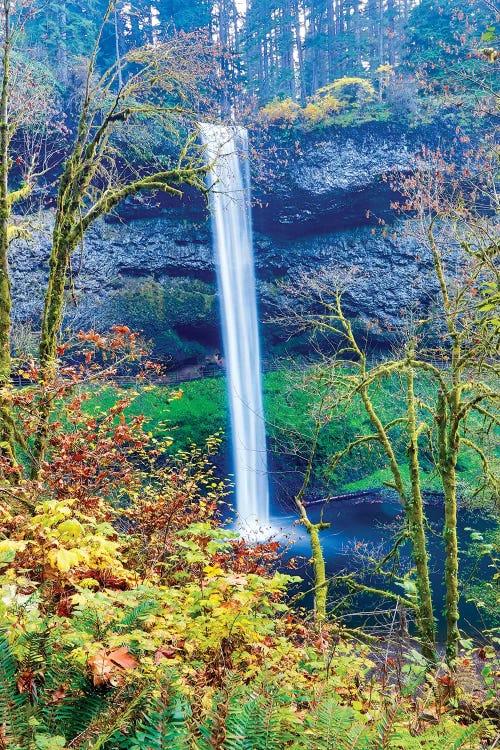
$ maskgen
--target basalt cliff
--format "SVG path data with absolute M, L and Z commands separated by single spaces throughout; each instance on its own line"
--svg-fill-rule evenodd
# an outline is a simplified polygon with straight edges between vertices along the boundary
M 432 297 L 434 290 L 428 257 L 413 235 L 411 223 L 395 216 L 390 204 L 395 200 L 388 177 L 395 172 L 411 172 L 423 143 L 432 149 L 453 141 L 453 133 L 436 127 L 416 128 L 370 122 L 360 127 L 339 128 L 294 140 L 290 134 L 280 135 L 279 145 L 269 146 L 269 133 L 253 166 L 255 261 L 260 290 L 262 318 L 276 297 L 276 281 L 295 278 L 302 272 L 328 273 L 333 268 L 358 270 L 355 287 L 346 293 L 345 302 L 349 314 L 362 320 L 378 320 L 387 331 L 398 327 L 406 310 Z M 146 283 L 160 286 L 175 298 L 176 284 L 186 284 L 185 279 L 198 279 L 207 295 L 214 294 L 216 273 L 212 251 L 208 210 L 199 196 L 187 192 L 183 201 L 161 199 L 149 205 L 128 203 L 119 214 L 101 221 L 90 230 L 79 253 L 74 257 L 72 267 L 73 294 L 68 295 L 67 322 L 80 326 L 107 326 L 126 316 L 119 301 L 141 291 Z M 12 289 L 15 321 L 38 321 L 48 268 L 51 215 L 49 210 L 40 217 L 29 242 L 16 243 L 11 250 Z M 206 320 L 194 320 L 188 338 L 216 341 L 217 316 L 210 304 Z M 190 324 L 188 318 L 178 324 L 177 334 L 182 338 Z

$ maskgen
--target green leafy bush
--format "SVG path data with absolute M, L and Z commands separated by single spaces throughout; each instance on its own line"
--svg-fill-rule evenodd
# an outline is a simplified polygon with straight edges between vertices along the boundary
M 50 456 L 37 479 L 10 486 L 0 497 L 0 746 L 5 750 L 175 750 L 243 749 L 344 750 L 483 748 L 495 734 L 485 721 L 466 726 L 438 702 L 439 676 L 428 672 L 416 695 L 408 694 L 404 677 L 416 662 L 413 650 L 397 661 L 393 678 L 386 658 L 384 671 L 376 669 L 374 646 L 359 645 L 334 621 L 319 623 L 294 611 L 286 597 L 289 585 L 300 579 L 278 571 L 277 542 L 249 545 L 219 521 L 227 490 L 226 482 L 217 479 L 210 458 L 220 443 L 217 438 L 168 458 L 166 440 L 146 429 L 144 415 L 127 413 L 133 394 L 90 416 L 83 407 L 83 394 L 75 393 L 60 405 L 60 419 L 52 424 Z M 481 675 L 489 704 L 495 705 L 495 657 L 486 654 Z M 430 726 L 419 711 L 433 707 Z

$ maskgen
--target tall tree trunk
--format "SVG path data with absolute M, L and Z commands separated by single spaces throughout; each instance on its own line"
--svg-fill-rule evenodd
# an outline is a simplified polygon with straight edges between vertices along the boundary
M 319 537 L 319 531 L 329 525 L 315 524 L 307 521 L 306 528 L 310 540 L 313 564 L 314 578 L 314 598 L 315 614 L 316 620 L 320 622 L 326 620 L 327 610 L 327 600 L 328 586 L 325 561 Z
M 297 52 L 298 70 L 299 98 L 302 107 L 305 107 L 307 102 L 305 73 L 304 52 L 301 29 L 300 13 L 300 9 L 298 0 L 293 0 L 293 6 L 292 4 L 293 14 L 295 44 Z
M 230 84 L 229 77 L 229 51 L 228 47 L 229 31 L 229 22 L 227 10 L 227 2 L 223 0 L 219 1 L 218 26 L 218 33 L 220 49 L 220 65 L 222 81 L 222 99 L 221 104 L 222 116 L 227 119 L 230 113 L 229 88 Z
M 15 465 L 15 433 L 9 396 L 11 369 L 10 334 L 11 316 L 11 297 L 8 258 L 9 246 L 9 224 L 11 211 L 9 197 L 9 147 L 10 143 L 9 102 L 11 35 L 10 0 L 3 0 L 3 27 L 4 35 L 2 69 L 2 78 L 0 98 L 0 261 L 0 388 L 2 392 L 0 399 L 0 454 L 6 456 Z
M 319 45 L 320 23 L 317 15 L 315 13 L 311 21 L 312 30 L 312 60 L 311 83 L 311 94 L 314 94 L 320 86 L 320 54 Z
M 378 67 L 384 63 L 384 5 L 384 0 L 379 0 L 378 32 Z
M 394 66 L 396 59 L 396 49 L 397 45 L 396 34 L 396 28 L 397 12 L 395 0 L 387 0 L 387 60 L 390 65 Z
M 353 65 L 355 69 L 359 69 L 359 58 L 361 55 L 361 12 L 358 0 L 354 0 L 353 28 L 354 32 L 355 48 L 354 57 L 352 51 L 350 55 L 350 61 Z
M 403 23 L 406 24 L 408 20 L 409 8 L 409 0 L 403 0 Z
M 304 496 L 311 479 L 314 459 L 321 427 L 321 418 L 318 417 L 315 427 L 313 440 L 306 468 L 302 485 L 294 500 L 302 522 L 306 529 L 310 539 L 314 578 L 314 604 L 316 621 L 320 623 L 326 619 L 327 613 L 327 604 L 328 582 L 326 574 L 326 566 L 319 535 L 321 531 L 329 528 L 331 524 L 321 521 L 314 523 L 310 521 L 304 501 Z M 320 412 L 324 403 L 323 399 Z
M 327 5 L 327 51 L 328 73 L 328 83 L 332 82 L 336 77 L 335 43 L 336 33 L 335 13 L 334 11 L 333 0 L 328 0 Z
M 458 641 L 460 636 L 458 627 L 459 615 L 459 584 L 458 575 L 459 565 L 457 527 L 457 493 L 456 466 L 460 444 L 460 420 L 463 370 L 460 334 L 454 314 L 449 294 L 442 260 L 434 237 L 432 223 L 427 230 L 427 236 L 433 257 L 434 266 L 441 290 L 446 323 L 452 346 L 451 366 L 452 380 L 452 388 L 447 394 L 440 390 L 436 414 L 438 426 L 438 466 L 444 494 L 445 512 L 443 535 L 445 548 L 445 580 L 446 592 L 445 613 L 447 628 L 446 653 L 448 662 L 452 664 L 458 654 Z
M 417 429 L 414 384 L 414 372 L 410 365 L 407 372 L 407 396 L 409 441 L 408 450 L 411 488 L 411 496 L 407 506 L 407 512 L 417 574 L 417 588 L 419 600 L 419 608 L 417 614 L 419 631 L 422 642 L 422 654 L 432 662 L 436 662 L 435 639 L 435 625 L 433 611 L 432 595 L 427 561 L 428 557 L 426 545 L 425 520 L 420 481 L 420 470 L 418 454 L 418 433 Z
M 295 88 L 294 53 L 293 17 L 291 0 L 284 0 L 280 21 L 280 38 L 281 77 L 284 93 L 291 98 L 295 98 L 296 94 Z
M 123 86 L 123 80 L 122 67 L 120 47 L 120 41 L 119 28 L 118 17 L 117 2 L 116 2 L 113 9 L 113 21 L 115 41 L 115 50 L 116 62 L 118 78 L 118 83 L 120 90 Z
M 239 22 L 239 14 L 237 5 L 232 1 L 233 17 L 232 21 L 233 35 L 234 37 L 232 42 L 233 54 L 233 73 L 232 71 L 234 89 L 233 98 L 233 103 L 239 104 L 243 93 L 242 80 L 242 63 L 241 44 Z
M 380 442 L 390 462 L 391 472 L 394 479 L 394 488 L 400 497 L 410 528 L 410 536 L 417 573 L 417 587 L 419 595 L 419 602 L 417 610 L 417 623 L 422 643 L 422 654 L 432 662 L 435 661 L 435 642 L 432 598 L 427 561 L 423 512 L 423 505 L 420 487 L 415 409 L 415 398 L 413 390 L 413 373 L 409 385 L 411 389 L 408 396 L 408 423 L 410 438 L 409 448 L 411 484 L 411 496 L 408 498 L 403 479 L 389 436 L 373 405 L 366 385 L 362 385 L 359 392 L 369 417 L 377 432 Z M 366 356 L 358 349 L 362 366 L 361 373 L 362 381 L 366 380 Z
M 8 263 L 8 232 L 10 212 L 8 188 L 9 166 L 9 131 L 8 108 L 10 53 L 10 27 L 9 4 L 8 0 L 3 3 L 5 43 L 2 64 L 2 85 L 0 99 L 0 199 L 0 381 L 2 386 L 9 382 L 11 366 L 10 349 L 10 320 L 11 302 Z
M 60 32 L 61 42 L 57 51 L 58 72 L 61 83 L 66 87 L 68 83 L 68 61 L 67 38 L 67 9 L 65 0 L 60 3 L 58 23 L 60 24 Z
M 262 94 L 261 94 L 264 101 L 265 102 L 269 101 L 270 81 L 270 76 L 269 69 L 270 71 L 269 58 L 269 41 L 266 35 L 263 40 L 262 47 L 263 47 L 262 64 L 262 77 L 261 79 L 262 83 L 261 90 Z
M 378 66 L 377 60 L 379 47 L 378 33 L 379 23 L 379 3 L 375 0 L 368 0 L 367 6 L 368 24 L 368 35 L 369 55 L 370 71 L 372 75 Z
M 41 388 L 47 390 L 42 395 L 38 404 L 39 427 L 35 439 L 31 472 L 31 478 L 38 478 L 46 451 L 50 430 L 49 419 L 52 408 L 52 399 L 47 391 L 55 375 L 58 336 L 62 324 L 64 305 L 64 296 L 69 258 L 72 248 L 68 245 L 66 237 L 70 230 L 70 224 L 66 226 L 66 231 L 60 227 L 57 216 L 53 232 L 53 247 L 50 260 L 48 284 L 45 299 L 39 350 L 40 378 Z
M 337 0 L 336 7 L 336 18 L 337 38 L 338 40 L 336 46 L 336 64 L 337 78 L 346 75 L 345 44 L 346 20 L 346 8 L 343 0 Z
M 445 608 L 445 614 L 447 630 L 446 645 L 446 654 L 448 661 L 453 662 L 457 655 L 459 634 L 458 625 L 459 616 L 458 605 L 459 600 L 458 567 L 457 510 L 456 479 L 456 460 L 449 450 L 448 418 L 445 395 L 440 392 L 436 417 L 439 423 L 439 467 L 444 495 L 445 511 L 443 535 L 445 547 L 445 583 L 446 587 Z

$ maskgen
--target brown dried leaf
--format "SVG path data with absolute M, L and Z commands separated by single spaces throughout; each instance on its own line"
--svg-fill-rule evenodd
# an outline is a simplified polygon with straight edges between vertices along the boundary
M 112 650 L 101 649 L 96 655 L 89 660 L 89 665 L 93 674 L 93 681 L 95 686 L 103 685 L 108 683 L 113 684 L 118 684 L 122 681 L 117 677 L 116 673 L 121 671 L 134 669 L 137 665 L 136 659 L 131 655 L 126 647 L 122 647 Z

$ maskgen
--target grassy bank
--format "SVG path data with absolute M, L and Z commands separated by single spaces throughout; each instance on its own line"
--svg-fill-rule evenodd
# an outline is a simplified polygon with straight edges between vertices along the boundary
M 193 442 L 199 445 L 212 433 L 221 432 L 227 436 L 229 428 L 225 378 L 192 381 L 172 388 L 149 385 L 125 389 L 126 395 L 134 395 L 128 411 L 132 415 L 144 414 L 151 434 L 170 441 L 172 451 L 183 449 Z M 273 457 L 274 470 L 278 472 L 302 471 L 307 462 L 319 407 L 320 392 L 310 380 L 307 372 L 283 370 L 267 373 L 264 377 L 264 393 L 269 447 Z M 333 471 L 328 468 L 331 455 L 359 436 L 371 432 L 369 421 L 360 401 L 355 399 L 345 403 L 322 421 L 314 462 L 314 474 L 316 481 L 335 493 L 348 492 L 382 486 L 391 476 L 386 458 L 379 447 L 361 447 L 346 458 Z M 405 407 L 404 393 L 398 378 L 394 376 L 389 378 L 374 391 L 373 400 L 383 420 L 387 422 L 403 416 Z M 480 471 L 479 462 L 473 453 L 464 452 L 458 469 L 464 495 L 475 482 Z M 422 445 L 421 464 L 424 488 L 438 489 L 439 485 L 434 473 L 430 453 Z M 117 398 L 117 389 L 108 388 L 95 395 L 89 402 L 88 410 L 107 410 Z M 418 395 L 422 402 L 431 398 L 430 384 L 422 376 L 418 383 Z M 394 432 L 399 457 L 403 460 L 407 449 L 403 434 Z

